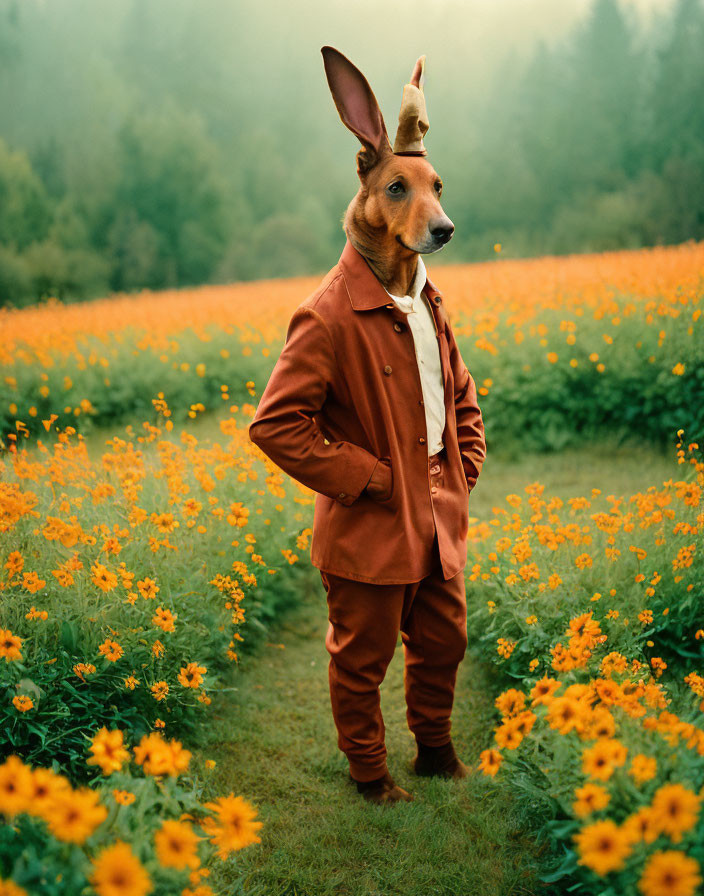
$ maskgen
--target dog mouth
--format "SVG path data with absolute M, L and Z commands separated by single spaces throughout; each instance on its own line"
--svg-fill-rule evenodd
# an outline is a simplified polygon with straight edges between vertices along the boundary
M 418 252 L 418 250 L 413 248 L 412 248 L 406 244 L 404 242 L 398 234 L 397 233 L 396 238 L 397 242 L 409 251 L 414 252 Z
M 409 251 L 419 254 L 432 254 L 438 252 L 449 242 L 449 239 L 439 242 L 434 239 L 429 240 L 421 248 L 412 248 L 405 243 L 397 233 L 396 238 L 397 242 Z

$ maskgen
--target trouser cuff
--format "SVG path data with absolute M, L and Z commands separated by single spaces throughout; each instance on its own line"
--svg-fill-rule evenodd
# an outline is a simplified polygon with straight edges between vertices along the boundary
M 373 781 L 381 778 L 389 772 L 385 762 L 381 765 L 371 765 L 354 762 L 350 760 L 349 763 L 351 777 L 357 782 L 364 782 Z

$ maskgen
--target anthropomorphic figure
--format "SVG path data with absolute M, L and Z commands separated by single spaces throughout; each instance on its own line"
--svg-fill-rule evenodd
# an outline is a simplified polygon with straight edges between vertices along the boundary
M 363 144 L 356 157 L 361 186 L 342 220 L 347 240 L 340 259 L 291 317 L 285 342 L 249 429 L 250 439 L 280 468 L 316 492 L 310 562 L 319 569 L 328 600 L 329 694 L 340 747 L 348 759 L 351 778 L 366 799 L 387 804 L 414 797 L 395 783 L 388 769 L 379 689 L 401 633 L 405 663 L 404 682 L 408 724 L 417 741 L 416 774 L 460 778 L 469 772 L 455 752 L 450 732 L 456 673 L 467 647 L 464 569 L 467 560 L 468 496 L 476 483 L 486 454 L 484 428 L 473 379 L 460 353 L 439 291 L 427 276 L 421 255 L 437 251 L 450 240 L 454 227 L 440 205 L 442 182 L 428 159 L 423 140 L 428 126 L 422 82 L 425 57 L 420 57 L 404 90 L 396 140 L 392 149 L 378 102 L 362 73 L 337 49 L 322 47 L 326 76 L 341 119 Z

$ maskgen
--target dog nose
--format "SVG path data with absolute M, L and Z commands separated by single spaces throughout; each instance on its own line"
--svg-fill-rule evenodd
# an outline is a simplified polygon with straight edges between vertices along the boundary
M 436 242 L 443 244 L 447 243 L 452 237 L 454 230 L 454 226 L 451 222 L 440 226 L 434 226 L 430 231 L 432 236 Z

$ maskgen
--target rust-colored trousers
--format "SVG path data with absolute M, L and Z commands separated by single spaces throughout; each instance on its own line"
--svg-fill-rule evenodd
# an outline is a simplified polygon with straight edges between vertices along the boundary
M 464 569 L 448 580 L 443 578 L 436 534 L 434 545 L 435 564 L 431 573 L 420 581 L 406 584 L 376 584 L 357 581 L 320 571 L 327 596 L 329 623 L 325 644 L 330 655 L 329 678 L 332 712 L 338 734 L 338 746 L 347 756 L 352 777 L 360 782 L 380 778 L 387 771 L 384 722 L 381 713 L 379 688 L 395 650 L 400 632 L 405 656 L 404 682 L 408 725 L 418 741 L 428 746 L 442 746 L 450 740 L 451 717 L 457 670 L 467 648 L 467 617 Z M 434 496 L 443 486 L 443 452 L 429 458 L 431 489 Z

